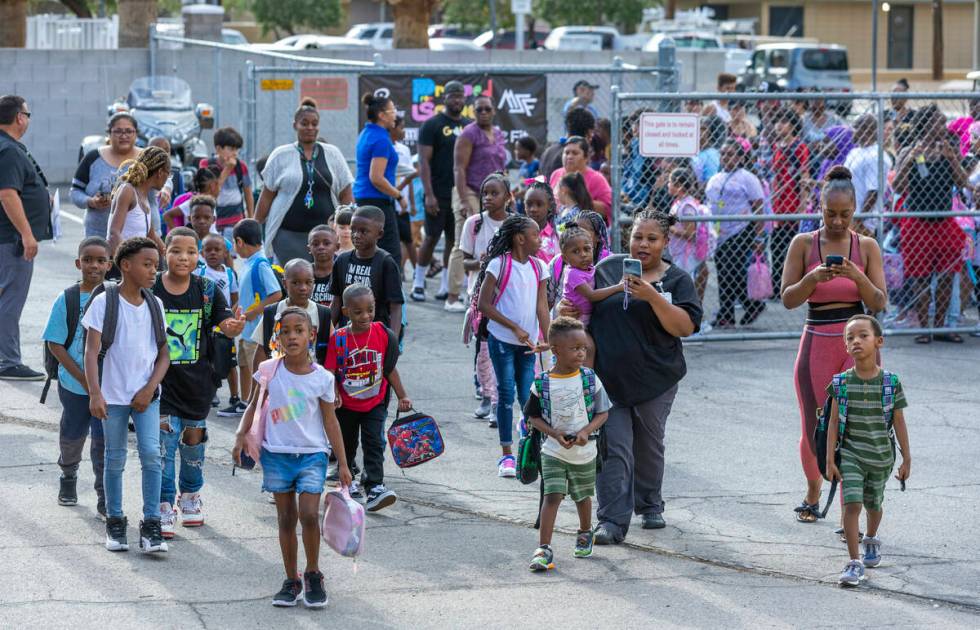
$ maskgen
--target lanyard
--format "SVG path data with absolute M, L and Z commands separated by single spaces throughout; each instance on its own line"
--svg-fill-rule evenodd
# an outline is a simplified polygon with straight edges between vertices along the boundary
M 314 204 L 313 197 L 313 193 L 314 177 L 315 173 L 314 164 L 318 156 L 319 145 L 315 144 L 313 150 L 311 158 L 307 160 L 298 142 L 296 145 L 297 149 L 300 154 L 302 163 L 305 167 L 308 184 L 306 193 L 304 197 L 304 204 L 307 209 L 312 209 Z

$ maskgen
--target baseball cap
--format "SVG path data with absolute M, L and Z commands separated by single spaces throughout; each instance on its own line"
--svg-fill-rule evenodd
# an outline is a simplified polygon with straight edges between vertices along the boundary
M 462 82 L 455 80 L 451 80 L 445 84 L 444 89 L 444 94 L 455 93 L 465 93 L 465 87 Z
M 594 90 L 600 87 L 598 84 L 593 84 L 586 80 L 579 80 L 574 84 L 573 89 L 573 94 L 579 87 L 583 86 L 587 86 Z

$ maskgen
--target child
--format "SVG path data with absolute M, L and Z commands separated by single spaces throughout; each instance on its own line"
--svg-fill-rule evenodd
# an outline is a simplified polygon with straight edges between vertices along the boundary
M 593 201 L 581 173 L 571 173 L 563 176 L 559 181 L 557 196 L 559 207 L 559 224 L 564 224 L 575 219 L 581 211 L 593 210 Z
M 524 136 L 517 139 L 515 143 L 515 158 L 520 163 L 519 172 L 519 176 L 522 181 L 537 178 L 540 166 L 540 161 L 535 157 L 538 147 L 537 141 L 532 136 Z
M 383 466 L 385 443 L 384 435 L 390 384 L 398 399 L 398 410 L 404 412 L 412 406 L 395 366 L 398 358 L 398 338 L 390 329 L 375 320 L 375 295 L 367 285 L 356 283 L 346 287 L 342 296 L 344 316 L 351 322 L 331 335 L 324 367 L 335 375 L 340 403 L 336 412 L 342 433 L 347 462 L 354 462 L 359 438 L 363 449 L 363 471 L 361 485 L 368 490 L 365 506 L 368 511 L 374 512 L 391 505 L 397 500 L 396 493 L 385 487 Z M 352 495 L 357 488 L 352 486 Z
M 219 177 L 216 214 L 218 230 L 227 238 L 231 238 L 234 226 L 243 218 L 250 218 L 254 216 L 254 198 L 252 192 L 252 184 L 246 164 L 237 157 L 243 145 L 243 138 L 233 127 L 224 127 L 215 131 L 213 138 L 216 156 L 201 161 L 200 168 L 216 165 L 221 169 Z
M 397 190 L 400 191 L 398 219 L 398 230 L 402 254 L 401 258 L 403 271 L 407 262 L 411 261 L 414 267 L 417 263 L 417 250 L 413 242 L 411 223 L 411 214 L 415 211 L 413 188 L 413 180 L 418 176 L 418 172 L 413 164 L 411 151 L 407 145 L 403 142 L 405 138 L 405 122 L 403 116 L 396 116 L 394 127 L 388 132 L 398 156 L 398 162 L 395 174 L 397 179 Z
M 334 215 L 332 222 L 338 236 L 338 253 L 341 254 L 350 251 L 354 248 L 351 237 L 351 224 L 354 210 L 357 208 L 353 206 L 341 206 Z
M 908 434 L 903 411 L 907 404 L 902 386 L 896 375 L 886 373 L 877 365 L 877 357 L 884 343 L 883 331 L 878 321 L 869 315 L 852 316 L 845 326 L 845 342 L 848 354 L 854 359 L 855 367 L 844 372 L 847 402 L 844 432 L 840 444 L 840 468 L 834 464 L 840 418 L 837 403 L 833 404 L 827 435 L 827 478 L 840 480 L 844 509 L 843 522 L 850 560 L 839 578 L 840 586 L 857 586 L 864 578 L 865 568 L 877 567 L 881 560 L 880 550 L 881 542 L 877 535 L 882 516 L 882 503 L 886 481 L 894 465 L 894 447 L 890 426 L 893 430 L 903 457 L 896 478 L 903 482 L 910 477 L 911 455 Z M 859 520 L 862 502 L 867 513 L 866 532 L 860 542 L 865 552 L 859 556 Z M 832 382 L 827 388 L 829 396 L 836 396 Z M 886 398 L 892 406 L 885 410 Z M 883 382 L 886 374 L 890 377 L 890 382 Z
M 304 259 L 293 259 L 287 263 L 284 269 L 284 280 L 287 296 L 278 303 L 265 308 L 251 339 L 258 346 L 253 364 L 253 371 L 263 361 L 273 356 L 272 347 L 276 335 L 275 327 L 286 307 L 297 307 L 303 309 L 309 316 L 314 326 L 316 337 L 314 351 L 317 364 L 322 364 L 326 356 L 327 343 L 331 333 L 331 309 L 312 301 L 311 297 L 315 286 L 313 265 Z
M 330 282 L 335 259 L 339 244 L 337 233 L 334 229 L 327 225 L 318 225 L 311 230 L 308 237 L 308 249 L 313 260 L 313 269 L 314 283 L 311 299 L 315 302 L 329 308 L 332 302 L 331 287 Z
M 711 254 L 712 236 L 709 223 L 688 221 L 675 224 L 670 231 L 669 250 L 673 264 L 677 265 L 694 279 L 700 302 L 703 302 L 709 274 L 707 260 Z M 679 218 L 703 215 L 701 203 L 692 195 L 700 188 L 694 173 L 690 168 L 683 167 L 674 169 L 669 176 L 668 185 L 669 194 L 675 199 L 669 212 Z
M 543 497 L 540 513 L 539 545 L 531 560 L 530 570 L 537 572 L 554 568 L 551 541 L 558 509 L 566 494 L 575 502 L 579 518 L 579 527 L 574 554 L 577 559 L 592 556 L 593 536 L 591 520 L 591 498 L 595 493 L 598 430 L 606 421 L 610 404 L 602 384 L 592 370 L 583 366 L 587 354 L 588 336 L 582 323 L 569 317 L 558 317 L 550 324 L 548 336 L 555 361 L 554 367 L 536 378 L 524 411 L 534 429 L 542 433 L 541 458 Z
M 559 226 L 559 233 L 563 231 L 572 225 L 583 230 L 591 237 L 593 259 L 593 265 L 597 265 L 602 260 L 610 255 L 608 234 L 604 217 L 595 211 L 587 211 L 581 213 L 571 221 Z M 548 303 L 550 308 L 555 307 L 560 300 L 563 288 L 563 282 L 566 265 L 562 256 L 555 256 L 551 261 L 549 267 L 548 290 Z
M 273 606 L 294 607 L 302 594 L 306 607 L 325 607 L 327 602 L 323 576 L 318 567 L 320 537 L 318 508 L 326 477 L 328 443 L 338 457 L 341 483 L 348 487 L 353 481 L 347 465 L 341 432 L 334 412 L 335 384 L 333 375 L 311 360 L 309 347 L 314 338 L 312 323 L 304 310 L 290 306 L 281 313 L 278 351 L 282 355 L 262 363 L 272 375 L 266 386 L 264 400 L 259 400 L 257 387 L 238 429 L 233 450 L 233 462 L 240 463 L 246 436 L 255 420 L 265 423 L 260 460 L 263 472 L 263 491 L 274 493 L 279 525 L 279 540 L 286 576 L 281 589 L 272 599 Z M 296 520 L 301 524 L 306 566 L 301 582 L 297 567 Z M 264 413 L 266 417 L 259 419 L 255 415 Z
M 524 196 L 524 212 L 538 224 L 540 230 L 541 246 L 535 256 L 545 263 L 549 263 L 560 251 L 558 239 L 558 232 L 555 224 L 557 207 L 555 198 L 551 189 L 544 180 L 532 180 Z
M 200 246 L 204 264 L 199 263 L 195 274 L 207 278 L 213 282 L 224 297 L 229 308 L 234 311 L 239 304 L 240 287 L 237 274 L 232 267 L 226 264 L 228 257 L 227 240 L 218 233 L 209 233 L 202 241 Z M 216 375 L 216 379 L 227 379 L 230 397 L 228 407 L 219 409 L 216 415 L 226 417 L 235 417 L 240 416 L 239 404 L 238 367 L 234 338 L 227 336 L 217 329 L 213 335 Z M 212 406 L 219 404 L 213 401 Z
M 220 167 L 212 166 L 198 169 L 194 176 L 193 183 L 194 192 L 187 192 L 175 198 L 172 207 L 163 214 L 163 219 L 169 232 L 173 228 L 190 224 L 190 201 L 197 195 L 206 195 L 214 199 L 220 191 L 219 183 Z
M 116 250 L 115 265 L 121 274 L 122 282 L 91 298 L 82 323 L 87 332 L 84 353 L 85 376 L 89 394 L 89 408 L 92 416 L 103 420 L 106 452 L 104 481 L 107 512 L 105 547 L 110 551 L 128 551 L 127 521 L 122 508 L 122 476 L 126 463 L 129 419 L 133 418 L 142 470 L 143 519 L 140 523 L 140 548 L 145 552 L 167 552 L 167 545 L 162 536 L 159 509 L 161 477 L 160 423 L 158 389 L 169 366 L 169 356 L 164 329 L 162 303 L 148 291 L 155 282 L 159 256 L 157 245 L 146 237 L 135 237 L 122 242 Z M 105 336 L 114 340 L 100 364 L 104 327 L 110 295 L 117 315 L 115 330 Z
M 502 454 L 497 463 L 498 476 L 512 478 L 516 477 L 516 462 L 512 453 L 513 431 L 513 407 L 515 385 L 521 406 L 526 403 L 534 373 L 534 353 L 547 349 L 545 332 L 549 324 L 549 315 L 545 291 L 547 268 L 532 256 L 540 247 L 539 230 L 535 222 L 524 215 L 513 215 L 505 220 L 490 243 L 478 278 L 479 294 L 479 310 L 487 321 L 488 347 L 497 383 L 498 402 L 496 416 Z M 503 276 L 508 282 L 497 295 L 498 283 Z
M 81 281 L 69 287 L 56 298 L 42 336 L 51 354 L 58 362 L 58 393 L 63 409 L 59 429 L 59 465 L 62 471 L 58 499 L 59 505 L 72 506 L 77 504 L 77 474 L 87 434 L 91 434 L 90 454 L 95 481 L 94 486 L 97 496 L 97 512 L 104 520 L 106 509 L 103 481 L 105 444 L 102 422 L 90 413 L 87 386 L 83 365 L 84 335 L 81 324 L 81 315 L 84 311 L 93 291 L 102 284 L 110 266 L 107 241 L 99 237 L 88 237 L 79 244 L 75 266 L 81 273 Z M 76 329 L 69 330 L 68 306 L 70 292 L 77 296 L 70 300 L 78 312 L 72 314 Z
M 173 538 L 176 519 L 175 459 L 178 448 L 180 452 L 179 501 L 181 524 L 185 527 L 201 526 L 205 523 L 200 491 L 204 483 L 203 469 L 205 456 L 206 421 L 216 389 L 210 359 L 211 330 L 218 328 L 227 338 L 240 334 L 246 322 L 238 307 L 234 317 L 223 294 L 210 280 L 196 275 L 198 252 L 197 234 L 188 227 L 177 227 L 165 238 L 167 270 L 158 276 L 152 290 L 163 305 L 167 329 L 170 366 L 163 380 L 160 401 L 160 440 L 163 445 L 163 470 L 160 497 L 161 532 L 164 538 Z
M 189 222 L 197 237 L 200 247 L 203 247 L 204 240 L 208 235 L 219 234 L 215 226 L 215 213 L 216 203 L 214 198 L 206 195 L 196 195 L 188 202 L 190 206 Z M 233 268 L 234 262 L 231 253 L 233 246 L 229 240 L 222 236 L 225 247 L 225 253 L 224 264 Z M 205 268 L 204 258 L 199 258 L 198 264 L 200 268 Z
M 233 231 L 234 246 L 237 253 L 244 261 L 240 283 L 241 293 L 240 304 L 244 306 L 246 322 L 239 345 L 238 360 L 240 376 L 240 386 L 243 399 L 250 399 L 253 360 L 258 346 L 251 339 L 265 307 L 282 299 L 282 292 L 269 260 L 262 255 L 262 226 L 253 219 L 244 219 L 237 224 Z M 244 413 L 246 405 L 240 401 L 235 410 L 238 414 Z
M 403 297 L 400 271 L 396 262 L 387 252 L 378 248 L 377 243 L 386 228 L 384 212 L 373 206 L 364 206 L 356 209 L 351 222 L 351 233 L 355 250 L 339 255 L 332 270 L 331 290 L 334 297 L 331 308 L 334 327 L 346 324 L 343 314 L 343 291 L 351 284 L 365 284 L 373 290 L 376 306 L 374 319 L 393 331 L 397 338 L 401 337 Z

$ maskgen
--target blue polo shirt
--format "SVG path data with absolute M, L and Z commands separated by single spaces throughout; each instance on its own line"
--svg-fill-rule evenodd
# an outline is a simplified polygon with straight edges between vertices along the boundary
M 355 199 L 383 198 L 390 198 L 379 190 L 370 182 L 370 163 L 373 158 L 386 158 L 387 162 L 384 174 L 385 179 L 393 186 L 395 185 L 395 174 L 398 162 L 398 157 L 388 130 L 374 123 L 368 122 L 359 136 L 356 151 L 356 177 L 353 187 L 353 195 Z

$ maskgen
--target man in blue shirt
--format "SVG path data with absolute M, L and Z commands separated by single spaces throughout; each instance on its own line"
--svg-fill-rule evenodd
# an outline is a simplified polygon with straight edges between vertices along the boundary
M 573 87 L 573 98 L 566 102 L 563 108 L 563 114 L 567 113 L 570 108 L 577 107 L 587 109 L 597 120 L 600 116 L 598 111 L 592 103 L 594 98 L 594 91 L 600 87 L 598 84 L 593 84 L 586 80 L 578 80 Z

